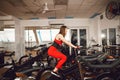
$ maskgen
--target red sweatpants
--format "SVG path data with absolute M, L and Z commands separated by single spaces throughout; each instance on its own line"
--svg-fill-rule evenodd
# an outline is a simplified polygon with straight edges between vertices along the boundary
M 63 67 L 61 66 L 66 62 L 67 58 L 64 54 L 59 51 L 53 46 L 51 46 L 48 50 L 48 55 L 53 57 L 56 58 L 60 59 L 57 64 L 56 67 L 57 68 L 59 69 Z

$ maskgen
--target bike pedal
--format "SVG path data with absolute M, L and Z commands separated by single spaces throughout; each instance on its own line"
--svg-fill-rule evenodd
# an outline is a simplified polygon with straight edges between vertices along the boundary
M 20 78 L 16 78 L 13 80 L 23 80 Z
M 29 75 L 28 80 L 35 80 L 35 77 L 31 76 L 30 77 Z
M 87 72 L 83 75 L 88 76 L 89 76 L 93 74 L 92 72 Z
M 93 80 L 93 77 L 84 77 L 84 80 Z

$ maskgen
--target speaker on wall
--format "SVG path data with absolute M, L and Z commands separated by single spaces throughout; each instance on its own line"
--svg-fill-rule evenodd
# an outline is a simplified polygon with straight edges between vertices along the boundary
M 100 20 L 104 19 L 103 18 L 103 15 L 100 15 Z

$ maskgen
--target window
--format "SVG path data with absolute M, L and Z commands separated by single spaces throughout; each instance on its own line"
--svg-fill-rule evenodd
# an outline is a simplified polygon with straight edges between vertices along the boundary
M 4 29 L 4 31 L 0 31 L 0 41 L 7 42 L 15 42 L 15 29 Z
M 52 42 L 55 38 L 56 34 L 60 33 L 59 32 L 59 29 L 51 29 L 52 38 Z
M 51 41 L 51 39 L 50 30 L 48 29 L 44 30 L 37 30 L 37 32 L 38 38 L 40 42 L 45 41 Z
M 0 41 L 4 41 L 4 37 L 3 34 L 4 36 L 4 31 L 0 31 Z
M 36 29 L 37 36 L 40 43 L 43 42 L 49 42 L 54 41 L 55 37 L 59 32 L 59 29 L 38 29 L 37 31 Z M 28 42 L 36 42 L 35 34 L 34 34 L 33 30 L 25 30 L 25 41 Z M 70 35 L 69 28 L 65 37 L 66 39 L 66 40 L 70 41 Z
M 25 30 L 25 41 L 28 42 L 35 42 L 36 40 L 35 41 L 35 36 L 33 32 L 33 30 Z
M 54 41 L 55 37 L 59 32 L 59 29 L 48 29 L 44 30 L 37 30 L 37 32 L 38 38 L 40 42 L 49 41 Z M 66 40 L 70 41 L 70 37 L 69 39 L 70 34 L 69 29 L 68 31 L 65 38 L 66 38 Z

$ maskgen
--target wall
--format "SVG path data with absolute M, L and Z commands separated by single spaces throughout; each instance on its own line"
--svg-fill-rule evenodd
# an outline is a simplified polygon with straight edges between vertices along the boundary
M 110 20 L 109 20 L 105 17 L 105 13 L 101 14 L 102 16 L 103 14 L 103 19 L 100 19 L 100 15 L 99 16 L 98 16 L 94 19 L 97 19 L 97 23 L 98 31 L 98 41 L 101 45 L 101 30 L 106 29 L 112 28 L 116 28 L 116 30 L 119 24 L 120 26 L 119 21 L 119 17 L 115 17 L 114 19 Z M 117 43 L 119 42 L 118 40 Z M 95 24 L 96 24 L 96 23 L 95 22 Z M 118 33 L 118 32 L 117 31 L 117 33 Z M 116 38 L 117 38 L 117 37 L 116 36 Z
M 105 13 L 101 14 L 103 15 L 103 19 L 100 20 L 100 18 L 98 18 L 99 20 L 99 24 L 97 24 L 101 26 L 99 27 L 102 29 L 114 28 L 117 28 L 118 24 L 119 26 L 119 21 L 118 17 L 115 18 L 111 20 L 109 20 L 105 17 Z M 100 16 L 99 15 L 99 17 L 100 17 Z

